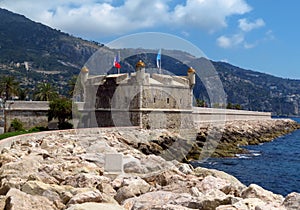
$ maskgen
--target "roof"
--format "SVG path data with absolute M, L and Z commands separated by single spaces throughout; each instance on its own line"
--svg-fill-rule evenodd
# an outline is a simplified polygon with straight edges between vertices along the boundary
M 89 71 L 89 69 L 85 66 L 83 66 L 81 70 L 81 73 L 88 73 Z
M 195 69 L 194 69 L 191 67 L 190 67 L 187 72 L 188 73 L 195 73 L 196 72 Z
M 136 63 L 136 68 L 141 67 L 145 67 L 146 66 L 144 62 L 142 60 L 138 60 L 140 61 Z

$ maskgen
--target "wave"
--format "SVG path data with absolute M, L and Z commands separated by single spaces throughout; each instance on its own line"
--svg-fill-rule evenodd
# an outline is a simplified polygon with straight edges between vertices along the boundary
M 249 150 L 249 153 L 245 154 L 236 154 L 235 156 L 240 159 L 249 159 L 253 157 L 256 157 L 261 155 L 261 152 L 259 151 L 253 150 Z

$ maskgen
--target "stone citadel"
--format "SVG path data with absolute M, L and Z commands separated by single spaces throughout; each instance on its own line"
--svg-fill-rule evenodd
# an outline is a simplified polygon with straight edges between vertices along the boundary
M 211 122 L 218 120 L 224 121 L 239 120 L 243 119 L 248 120 L 270 119 L 270 113 L 217 109 L 193 107 L 193 88 L 195 85 L 195 71 L 191 66 L 187 71 L 186 76 L 177 76 L 154 73 L 149 73 L 144 62 L 140 60 L 136 65 L 136 72 L 129 74 L 128 73 L 104 75 L 89 76 L 89 71 L 87 67 L 83 67 L 81 71 L 81 82 L 84 88 L 84 104 L 82 114 L 83 114 L 81 127 L 131 126 L 138 126 L 145 129 L 166 128 L 186 128 L 196 126 L 200 123 Z

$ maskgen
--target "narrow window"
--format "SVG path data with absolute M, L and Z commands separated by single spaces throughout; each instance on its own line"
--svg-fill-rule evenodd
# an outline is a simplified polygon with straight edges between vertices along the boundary
M 156 103 L 156 99 L 155 96 L 153 101 L 155 102 L 153 103 Z
M 167 104 L 169 104 L 169 98 L 167 98 Z

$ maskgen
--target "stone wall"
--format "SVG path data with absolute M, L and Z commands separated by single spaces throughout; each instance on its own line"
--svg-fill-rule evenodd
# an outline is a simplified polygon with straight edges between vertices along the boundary
M 175 128 L 190 127 L 193 123 L 197 126 L 202 123 L 220 122 L 240 120 L 266 120 L 271 118 L 271 113 L 239 110 L 218 109 L 193 107 L 192 111 L 187 109 L 158 109 L 144 108 L 141 110 L 132 110 L 124 109 L 125 107 L 120 106 L 119 109 L 113 109 L 112 115 L 110 109 L 87 110 L 81 102 L 78 110 L 82 113 L 82 121 L 79 127 L 97 127 L 120 126 L 138 126 L 142 125 L 143 128 Z M 36 126 L 47 126 L 48 124 L 47 112 L 49 108 L 48 102 L 36 101 L 7 101 L 5 111 L 5 133 L 10 129 L 11 121 L 16 118 L 20 120 L 23 124 L 25 129 L 26 129 Z M 140 118 L 142 118 L 142 124 L 140 124 Z
M 142 108 L 141 110 L 111 109 L 99 109 L 95 111 L 90 111 L 88 116 L 88 112 L 84 112 L 86 116 L 87 120 L 81 127 L 91 127 L 132 126 L 141 126 L 145 129 L 164 128 L 178 129 L 179 128 L 191 128 L 193 125 L 197 127 L 202 124 L 213 123 L 222 123 L 242 120 L 248 121 L 271 120 L 271 113 L 267 112 L 262 112 L 239 110 L 220 109 L 210 108 L 205 108 L 193 107 L 193 111 L 186 109 L 160 109 Z M 94 125 L 92 122 L 93 114 L 96 118 L 96 122 L 94 119 Z M 140 116 L 142 118 L 142 122 L 140 125 Z
M 25 129 L 28 129 L 37 126 L 42 126 L 47 127 L 48 125 L 48 119 L 47 114 L 49 107 L 49 103 L 44 101 L 6 101 L 5 110 L 4 109 L 5 123 L 4 128 L 5 132 L 7 132 L 11 130 L 11 123 L 14 119 L 18 119 L 22 122 Z
M 193 107 L 193 120 L 195 124 L 207 123 L 214 122 L 224 122 L 240 120 L 267 120 L 271 119 L 271 113 L 269 112 L 263 112 L 251 111 L 239 110 L 223 109 L 207 108 Z
M 193 126 L 193 122 L 191 117 L 192 112 L 188 110 L 168 110 L 158 109 L 160 110 L 144 111 L 142 113 L 142 127 L 146 129 L 175 129 L 190 128 Z
M 185 87 L 180 87 L 182 88 L 177 87 L 167 86 L 157 86 L 153 85 L 151 86 L 143 86 L 143 91 L 142 106 L 143 108 L 164 109 L 191 109 L 191 92 L 189 88 Z

